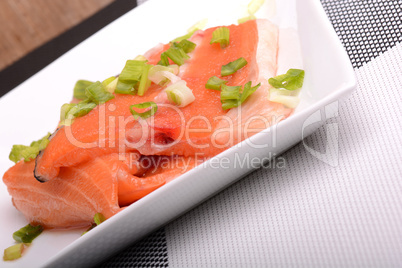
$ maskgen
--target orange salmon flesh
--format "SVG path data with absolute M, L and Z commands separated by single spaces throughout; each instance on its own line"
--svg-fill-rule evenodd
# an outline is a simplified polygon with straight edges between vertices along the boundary
M 90 226 L 96 213 L 102 213 L 106 218 L 110 218 L 124 208 L 201 163 L 266 128 L 289 116 L 293 110 L 268 100 L 270 87 L 266 79 L 276 75 L 278 47 L 278 28 L 268 20 L 251 20 L 239 25 L 228 25 L 230 33 L 230 44 L 223 49 L 218 43 L 210 44 L 213 32 L 217 27 L 195 32 L 189 40 L 196 44 L 196 48 L 189 54 L 190 58 L 181 66 L 178 76 L 191 90 L 196 100 L 184 107 L 178 107 L 169 102 L 163 87 L 152 83 L 150 87 L 143 96 L 114 94 L 115 98 L 103 104 L 99 105 L 86 115 L 78 118 L 69 126 L 61 126 L 51 137 L 48 146 L 33 160 L 29 162 L 20 161 L 5 173 L 3 179 L 12 198 L 14 206 L 23 213 L 28 221 L 33 224 L 39 224 L 47 228 L 66 228 Z M 253 86 L 261 84 L 259 88 L 240 106 L 227 110 L 222 109 L 220 91 L 204 88 L 208 80 L 212 75 L 228 81 L 228 86 L 239 86 L 251 81 Z M 147 119 L 135 119 L 130 111 L 130 105 L 154 101 L 158 106 L 157 112 Z M 247 60 L 247 65 L 230 76 L 221 77 L 221 66 L 233 61 L 241 57 Z M 145 54 L 149 64 L 156 65 L 162 53 L 169 48 L 169 44 L 157 46 Z

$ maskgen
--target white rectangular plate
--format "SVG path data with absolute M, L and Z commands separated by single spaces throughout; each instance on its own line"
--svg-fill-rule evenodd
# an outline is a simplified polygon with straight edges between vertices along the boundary
M 82 230 L 62 231 L 46 231 L 37 238 L 21 259 L 13 262 L 2 262 L 1 267 L 83 267 L 101 261 L 190 209 L 252 171 L 252 167 L 246 168 L 234 167 L 236 157 L 249 154 L 250 158 L 262 158 L 280 153 L 293 145 L 323 124 L 326 119 L 336 114 L 339 101 L 346 98 L 357 86 L 353 70 L 346 54 L 318 0 L 297 0 L 297 24 L 300 37 L 306 78 L 301 97 L 301 103 L 294 114 L 274 127 L 257 134 L 250 139 L 220 154 L 216 159 L 228 158 L 233 168 L 217 168 L 209 161 L 185 174 L 142 199 L 110 219 L 81 238 Z M 197 1 L 175 0 L 150 0 L 120 18 L 86 40 L 0 99 L 0 150 L 0 175 L 13 165 L 7 158 L 13 144 L 27 144 L 41 137 L 57 124 L 61 105 L 70 100 L 74 83 L 77 79 L 99 80 L 119 72 L 127 59 L 135 57 L 160 42 L 167 42 L 173 38 L 184 34 L 189 27 L 198 21 L 208 18 L 210 26 L 236 23 L 237 19 L 246 15 L 248 0 L 211 0 Z M 0 184 L 0 231 L 1 237 L 0 250 L 13 244 L 12 233 L 27 223 L 23 216 L 13 207 L 5 186 Z M 285 19 L 281 23 L 291 22 L 289 14 L 277 14 Z M 255 14 L 259 17 L 267 16 L 269 10 L 262 10 Z M 280 5 L 285 6 L 296 2 L 292 0 L 282 0 Z M 250 146 L 250 142 L 261 145 L 260 149 Z M 266 6 L 271 5 L 271 1 L 266 0 Z

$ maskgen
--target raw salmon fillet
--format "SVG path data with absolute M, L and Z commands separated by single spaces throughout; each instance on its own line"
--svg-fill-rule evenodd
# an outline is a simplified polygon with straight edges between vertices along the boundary
M 243 109 L 242 118 L 258 115 L 266 116 L 268 124 L 258 124 L 260 130 L 269 127 L 273 115 L 284 118 L 290 114 L 292 110 L 268 101 L 268 85 L 266 80 L 276 74 L 276 65 L 278 34 L 277 27 L 268 21 L 264 20 L 253 20 L 239 25 L 229 25 L 231 45 L 222 50 L 218 44 L 209 44 L 213 31 L 217 28 L 212 28 L 196 33 L 193 37 L 198 43 L 185 67 L 181 77 L 192 90 L 196 99 L 192 104 L 178 110 L 159 105 L 158 112 L 144 123 L 135 121 L 130 113 L 129 106 L 135 104 L 157 99 L 158 94 L 164 94 L 157 86 L 153 86 L 144 97 L 137 96 L 116 94 L 115 99 L 97 107 L 87 115 L 77 119 L 71 127 L 64 126 L 55 134 L 47 148 L 36 159 L 35 175 L 38 180 L 45 181 L 50 180 L 56 177 L 61 167 L 73 166 L 98 156 L 118 152 L 122 153 L 135 150 L 145 155 L 178 155 L 191 156 L 197 153 L 209 158 L 234 145 L 248 136 L 235 133 L 236 139 L 228 142 L 228 137 L 221 135 L 214 137 L 213 133 L 218 129 L 224 127 L 227 120 L 221 118 L 228 113 L 221 106 L 219 91 L 205 89 L 205 84 L 210 77 L 215 75 L 220 77 L 220 67 L 243 56 L 248 62 L 246 66 L 232 75 L 224 78 L 228 80 L 228 85 L 242 85 L 249 81 L 256 83 L 264 81 L 253 100 L 246 101 L 252 109 Z M 155 61 L 167 46 L 163 46 L 161 50 L 150 56 L 150 62 Z M 237 116 L 234 111 L 230 111 L 228 116 L 237 120 Z M 253 109 L 254 101 L 261 103 Z M 195 134 L 194 129 L 203 129 Z M 244 120 L 238 122 L 241 126 Z M 243 107 L 239 107 L 236 112 Z
M 164 157 L 163 159 L 159 156 L 140 158 L 139 154 L 127 155 L 125 162 L 120 160 L 117 154 L 109 154 L 73 167 L 61 168 L 58 177 L 46 183 L 38 182 L 33 175 L 34 161 L 27 162 L 21 161 L 7 171 L 2 179 L 6 185 L 11 196 L 15 207 L 22 212 L 30 223 L 39 224 L 47 228 L 64 228 L 88 226 L 93 222 L 93 218 L 96 213 L 101 213 L 107 218 L 112 216 L 126 206 L 141 198 L 195 166 L 194 158 L 182 159 L 182 157 Z M 173 161 L 182 161 L 186 166 L 176 166 Z
M 118 183 L 115 174 L 117 170 L 109 168 L 108 164 L 103 160 L 99 158 L 74 167 L 66 168 L 61 169 L 58 177 L 47 183 L 41 183 L 33 177 L 34 161 L 27 162 L 21 161 L 7 171 L 2 179 L 6 185 L 11 196 L 15 207 L 22 212 L 30 223 L 39 224 L 47 228 L 64 228 L 85 226 L 90 225 L 96 213 L 102 213 L 107 219 L 120 210 L 118 203 Z
M 62 228 L 86 225 L 92 223 L 95 213 L 102 213 L 108 218 L 130 204 L 141 198 L 199 164 L 197 158 L 208 159 L 262 130 L 267 128 L 290 115 L 293 110 L 268 100 L 270 86 L 266 80 L 276 75 L 278 47 L 278 28 L 267 20 L 252 20 L 241 24 L 227 26 L 230 30 L 230 45 L 223 49 L 217 44 L 210 44 L 212 33 L 217 27 L 197 32 L 189 39 L 197 44 L 188 61 L 180 67 L 179 77 L 185 81 L 195 96 L 195 101 L 182 108 L 169 104 L 166 94 L 160 86 L 152 84 L 144 96 L 115 94 L 115 98 L 95 108 L 85 116 L 77 118 L 71 126 L 62 126 L 51 137 L 46 149 L 40 152 L 34 161 L 27 162 L 21 161 L 7 171 L 3 178 L 15 205 L 26 217 L 30 222 L 40 224 L 49 228 Z M 210 77 L 215 76 L 221 78 L 221 66 L 233 61 L 241 57 L 245 58 L 248 64 L 233 74 L 224 78 L 229 86 L 245 85 L 250 80 L 253 86 L 261 82 L 260 87 L 241 106 L 223 111 L 219 91 L 206 89 L 205 85 Z M 158 111 L 148 119 L 135 120 L 130 111 L 130 105 L 153 101 L 158 104 Z M 157 64 L 162 53 L 169 48 L 167 44 L 158 46 L 145 54 L 150 64 Z M 185 163 L 185 168 L 179 165 L 177 161 Z M 253 131 L 244 131 L 246 125 Z M 152 164 L 144 165 L 147 161 Z

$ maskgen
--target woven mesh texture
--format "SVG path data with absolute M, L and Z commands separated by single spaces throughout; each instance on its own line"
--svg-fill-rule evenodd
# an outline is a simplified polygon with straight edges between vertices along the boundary
M 369 61 L 397 43 L 402 41 L 402 0 L 337 0 L 320 0 L 334 28 L 345 47 L 352 63 L 353 67 L 360 67 L 364 63 Z
M 286 161 L 286 168 L 259 169 L 165 228 L 168 242 L 169 263 L 171 267 L 350 267 L 402 267 L 402 200 L 401 196 L 402 186 L 402 110 L 400 93 L 396 90 L 402 82 L 402 76 L 398 73 L 402 66 L 402 43 L 397 45 L 355 71 L 360 85 L 357 90 L 339 110 L 339 116 L 308 137 L 306 143 L 308 147 L 324 153 L 326 146 L 339 149 L 338 165 L 333 167 L 311 155 L 301 143 L 281 155 Z M 333 126 L 337 127 L 338 139 L 326 139 Z M 379 87 L 377 80 L 387 83 L 389 88 Z
M 165 232 L 163 228 L 162 228 L 127 249 L 121 253 L 108 260 L 108 261 L 104 263 L 99 267 L 128 267 L 168 267 L 168 259 L 166 239 Z

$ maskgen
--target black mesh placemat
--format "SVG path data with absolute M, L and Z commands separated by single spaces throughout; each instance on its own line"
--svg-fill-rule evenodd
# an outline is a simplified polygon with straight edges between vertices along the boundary
M 352 63 L 353 67 L 357 68 L 361 66 L 402 41 L 401 29 L 402 25 L 401 16 L 402 1 L 370 0 L 320 0 L 335 30 L 346 49 Z M 164 228 L 152 234 L 123 252 L 104 263 L 101 267 L 168 267 L 167 243 Z
M 166 238 L 164 229 L 162 228 L 140 241 L 121 253 L 113 257 L 106 262 L 99 266 L 105 268 L 120 267 L 168 267 L 168 256 Z
M 352 63 L 353 67 L 357 68 L 368 62 L 397 43 L 402 41 L 402 1 L 400 0 L 343 0 L 320 0 L 335 30 L 346 49 Z

